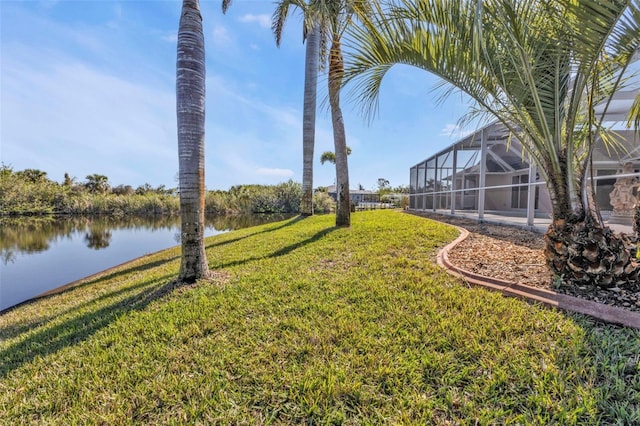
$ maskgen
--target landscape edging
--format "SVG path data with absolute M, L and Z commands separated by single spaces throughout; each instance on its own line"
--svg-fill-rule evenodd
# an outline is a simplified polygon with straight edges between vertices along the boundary
M 551 290 L 543 289 L 477 274 L 454 265 L 448 258 L 448 252 L 469 236 L 469 230 L 456 226 L 460 233 L 458 237 L 439 251 L 437 255 L 437 263 L 451 274 L 462 278 L 471 285 L 480 286 L 492 290 L 501 292 L 503 295 L 538 302 L 545 305 L 563 310 L 584 314 L 605 322 L 628 327 L 640 329 L 640 313 L 627 310 L 619 307 L 611 306 L 555 292 Z

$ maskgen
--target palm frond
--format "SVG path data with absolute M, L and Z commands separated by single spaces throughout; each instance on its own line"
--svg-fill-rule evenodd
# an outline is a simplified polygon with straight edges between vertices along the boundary
M 221 7 L 222 5 L 222 12 L 225 13 L 230 5 L 231 5 L 232 1 L 233 0 L 222 0 Z
M 602 130 L 602 121 L 612 95 L 624 85 L 623 73 L 640 45 L 638 0 L 582 0 L 578 1 L 538 0 L 394 0 L 382 6 L 374 6 L 372 15 L 350 31 L 345 83 L 354 85 L 352 92 L 369 120 L 378 110 L 378 100 L 383 78 L 394 64 L 403 64 L 418 67 L 438 76 L 457 89 L 444 91 L 443 97 L 460 89 L 472 98 L 478 106 L 494 116 L 519 138 L 545 174 L 553 179 L 557 190 L 569 194 L 573 203 L 579 204 L 577 193 L 583 186 L 586 169 L 594 144 L 594 135 Z M 593 114 L 593 107 L 604 104 L 604 112 L 599 117 Z M 611 138 L 601 137 L 602 141 L 611 143 Z
M 287 20 L 289 9 L 293 7 L 297 8 L 302 11 L 303 15 L 306 15 L 307 5 L 303 0 L 282 0 L 276 3 L 276 8 L 272 16 L 272 21 L 271 28 L 276 40 L 276 44 L 279 48 L 281 42 L 284 26 Z M 303 25 L 303 40 L 305 40 L 308 29 L 308 23 L 305 16 L 305 25 Z

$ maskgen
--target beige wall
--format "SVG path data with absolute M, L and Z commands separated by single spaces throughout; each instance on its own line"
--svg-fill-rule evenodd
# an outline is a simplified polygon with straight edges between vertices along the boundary
M 485 190 L 485 210 L 511 210 L 511 188 L 502 188 L 500 189 L 489 189 Z M 486 186 L 492 186 L 507 185 L 511 184 L 511 175 L 500 174 L 500 175 L 487 174 L 485 178 Z

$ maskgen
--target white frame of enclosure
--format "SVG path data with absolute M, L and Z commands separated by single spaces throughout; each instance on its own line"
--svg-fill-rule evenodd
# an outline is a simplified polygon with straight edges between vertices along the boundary
M 494 122 L 416 164 L 410 168 L 410 197 L 409 209 L 414 210 L 446 212 L 454 216 L 458 212 L 476 212 L 478 220 L 485 220 L 485 213 L 493 213 L 503 216 L 511 216 L 526 217 L 526 226 L 535 227 L 536 218 L 544 218 L 544 223 L 548 224 L 551 211 L 550 201 L 545 181 L 539 176 L 535 164 L 522 160 L 523 155 L 520 144 L 515 138 L 511 138 L 505 126 L 498 122 Z M 595 172 L 606 171 L 602 176 L 589 177 L 595 181 L 602 180 L 612 180 L 621 177 L 634 176 L 640 178 L 640 152 L 639 137 L 631 130 L 620 131 L 625 140 L 629 153 L 611 157 L 602 148 L 594 153 L 594 168 Z M 513 207 L 514 188 L 526 188 L 526 208 Z M 619 172 L 624 162 L 633 162 L 635 173 L 623 175 Z M 511 197 L 498 193 L 497 197 L 486 197 L 489 192 L 511 193 Z M 514 184 L 513 180 L 526 175 L 526 182 Z M 510 179 L 511 183 L 493 184 L 501 180 Z M 509 208 L 495 208 L 500 201 Z M 631 97 L 627 92 L 621 95 L 627 99 Z M 519 203 L 523 193 L 517 191 Z M 493 148 L 504 146 L 503 150 L 498 151 Z M 603 214 L 609 210 L 602 208 Z M 460 154 L 469 151 L 470 155 Z M 473 204 L 468 203 L 473 198 Z

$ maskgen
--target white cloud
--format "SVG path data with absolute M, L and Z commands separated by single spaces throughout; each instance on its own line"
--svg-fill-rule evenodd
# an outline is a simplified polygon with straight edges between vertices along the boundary
M 80 178 L 91 173 L 104 173 L 116 183 L 140 184 L 146 182 L 163 183 L 170 179 L 177 168 L 174 94 L 171 88 L 158 88 L 136 84 L 93 68 L 67 57 L 50 56 L 39 52 L 32 52 L 44 65 L 39 69 L 18 60 L 8 60 L 3 64 L 2 121 L 3 159 L 19 168 L 34 167 L 46 170 L 52 179 L 60 179 L 65 171 Z M 117 170 L 129 170 L 127 177 L 112 175 Z
M 258 23 L 259 26 L 263 28 L 271 28 L 271 18 L 269 15 L 265 14 L 256 15 L 252 14 L 245 14 L 239 18 L 239 21 L 243 23 Z
M 289 177 L 293 176 L 294 172 L 293 171 L 288 169 L 274 168 L 258 168 L 256 171 L 257 174 L 266 176 Z
M 215 26 L 213 30 L 212 29 L 213 40 L 214 44 L 221 45 L 227 44 L 227 43 L 231 41 L 231 36 L 230 38 L 229 32 L 226 27 L 222 26 Z
M 462 129 L 459 125 L 448 123 L 442 130 L 441 128 L 440 136 L 445 136 L 457 139 L 464 138 L 474 132 L 471 130 Z

